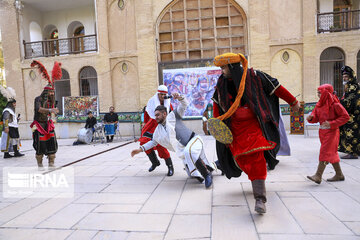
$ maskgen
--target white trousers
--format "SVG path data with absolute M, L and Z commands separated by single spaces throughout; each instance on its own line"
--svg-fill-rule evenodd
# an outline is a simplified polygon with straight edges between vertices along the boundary
M 189 176 L 190 177 L 202 177 L 202 176 L 195 166 L 195 162 L 200 158 L 205 164 L 206 165 L 216 170 L 214 162 L 210 163 L 207 159 L 204 150 L 204 145 L 203 141 L 200 136 L 196 135 L 190 140 L 183 150 L 182 150 L 184 155 L 183 162 L 185 166 L 185 169 Z

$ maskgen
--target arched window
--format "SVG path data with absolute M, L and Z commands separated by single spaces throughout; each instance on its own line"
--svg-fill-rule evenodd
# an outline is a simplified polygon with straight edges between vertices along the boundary
M 63 97 L 69 96 L 71 95 L 70 80 L 69 73 L 64 69 L 62 69 L 62 77 L 60 80 L 56 80 L 55 83 L 55 99 L 57 102 L 57 107 L 59 110 L 59 114 L 62 114 L 63 110 Z
M 341 71 L 341 67 L 345 65 L 345 56 L 342 50 L 338 48 L 334 47 L 331 47 L 326 49 L 321 53 L 320 60 L 320 84 L 323 84 L 328 83 L 332 85 L 333 85 L 334 89 L 336 92 L 338 97 L 341 97 L 343 94 L 343 88 Z
M 71 52 L 78 53 L 82 51 L 84 51 L 84 41 L 85 29 L 82 23 L 78 21 L 74 21 L 70 23 L 67 30 L 68 37 L 71 38 L 70 46 L 71 48 Z
M 207 0 L 198 1 L 190 0 L 179 0 L 174 2 L 161 17 L 158 27 L 159 50 L 158 55 L 160 62 L 169 62 L 187 60 L 211 59 L 215 56 L 227 52 L 233 52 L 246 54 L 247 44 L 246 17 L 244 11 L 233 3 L 235 1 L 225 0 L 219 0 L 215 1 Z
M 357 55 L 357 70 L 356 74 L 357 78 L 359 78 L 360 72 L 360 49 Z
M 43 40 L 41 27 L 40 26 L 37 22 L 33 21 L 29 24 L 29 41 L 32 43 L 28 45 L 25 45 L 25 56 L 28 57 L 33 57 L 42 56 L 43 54 L 43 45 L 41 41 Z
M 45 42 L 45 46 L 44 46 L 46 54 L 51 56 L 58 55 L 59 51 L 59 43 L 57 39 L 58 39 L 59 35 L 57 27 L 53 25 L 47 25 L 44 29 L 44 33 L 45 39 L 52 40 L 54 41 L 49 41 Z
M 80 74 L 80 95 L 83 96 L 89 96 L 98 95 L 97 77 L 97 73 L 95 69 L 92 67 L 88 66 L 81 69 Z
M 36 22 L 32 21 L 34 22 L 31 22 L 29 28 L 30 26 L 30 42 L 42 41 L 43 40 L 42 37 L 42 33 L 40 25 Z

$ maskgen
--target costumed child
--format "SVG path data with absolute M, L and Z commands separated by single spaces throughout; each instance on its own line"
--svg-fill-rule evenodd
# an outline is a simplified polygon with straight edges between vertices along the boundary
M 334 90 L 331 84 L 323 84 L 318 88 L 317 92 L 320 99 L 311 114 L 307 118 L 308 123 L 320 123 L 319 136 L 321 145 L 320 150 L 318 167 L 315 175 L 306 177 L 315 183 L 320 184 L 322 180 L 322 175 L 328 162 L 332 164 L 336 173 L 334 177 L 327 179 L 327 181 L 343 181 L 345 178 L 341 170 L 340 163 L 340 159 L 337 151 L 340 137 L 339 127 L 345 124 L 349 120 L 349 116 L 346 110 L 340 103 L 336 95 L 334 95 Z

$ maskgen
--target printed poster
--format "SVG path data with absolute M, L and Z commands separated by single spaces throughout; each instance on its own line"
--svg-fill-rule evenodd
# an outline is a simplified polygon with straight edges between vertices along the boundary
M 78 117 L 87 116 L 88 111 L 92 111 L 95 117 L 99 115 L 98 102 L 98 96 L 82 96 L 74 97 L 68 96 L 70 97 L 63 97 L 63 116 L 66 117 Z
M 163 69 L 163 75 L 164 85 L 168 86 L 169 94 L 177 92 L 185 96 L 189 102 L 189 105 L 186 111 L 184 116 L 193 117 L 197 116 L 201 116 L 205 110 L 207 105 L 212 102 L 211 98 L 212 98 L 215 88 L 218 79 L 221 74 L 221 69 L 217 67 L 202 67 L 198 68 L 170 69 Z M 171 102 L 175 109 L 179 103 L 178 101 L 172 99 Z

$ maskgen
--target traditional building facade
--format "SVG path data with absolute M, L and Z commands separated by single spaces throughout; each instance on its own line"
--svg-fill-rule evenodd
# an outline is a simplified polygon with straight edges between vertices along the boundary
M 359 0 L 294 0 L 290 1 L 278 0 L 104 0 L 58 0 L 6 0 L 0 2 L 1 27 L 7 85 L 16 89 L 18 101 L 18 110 L 29 122 L 33 116 L 33 100 L 41 91 L 44 84 L 40 77 L 31 70 L 30 64 L 33 59 L 39 60 L 50 70 L 54 61 L 62 61 L 63 79 L 57 83 L 56 98 L 61 102 L 61 96 L 75 96 L 98 95 L 100 100 L 100 112 L 106 112 L 112 104 L 118 112 L 136 112 L 141 110 L 161 82 L 163 69 L 209 66 L 214 56 L 225 52 L 241 52 L 247 56 L 251 67 L 264 71 L 275 77 L 299 99 L 308 102 L 317 102 L 316 89 L 322 83 L 332 83 L 340 96 L 342 92 L 341 66 L 345 64 L 360 72 L 360 11 Z

